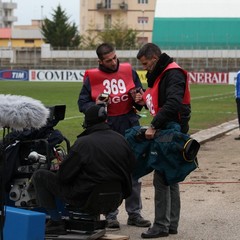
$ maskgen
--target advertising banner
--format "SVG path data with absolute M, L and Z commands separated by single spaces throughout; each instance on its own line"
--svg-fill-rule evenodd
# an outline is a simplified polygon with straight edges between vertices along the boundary
M 82 82 L 86 70 L 65 70 L 43 69 L 44 70 L 37 69 L 32 70 L 0 70 L 0 81 L 2 80 L 31 81 L 49 81 L 47 82 L 53 81 L 60 82 L 58 81 L 65 82 Z M 188 72 L 188 80 L 190 84 L 235 84 L 237 72 Z M 147 72 L 144 70 L 138 70 L 137 73 L 142 83 L 147 83 L 146 74 Z
M 46 70 L 45 69 L 43 70 L 30 70 L 29 73 L 29 80 L 32 81 L 70 81 L 77 81 L 82 82 L 85 71 L 86 70 L 54 70 L 50 69 Z
M 188 72 L 188 79 L 189 83 L 193 83 L 214 84 L 229 84 L 229 73 L 213 72 Z
M 28 76 L 29 71 L 27 70 L 0 70 L 0 80 L 18 80 L 22 81 L 24 80 L 28 80 L 29 74 Z

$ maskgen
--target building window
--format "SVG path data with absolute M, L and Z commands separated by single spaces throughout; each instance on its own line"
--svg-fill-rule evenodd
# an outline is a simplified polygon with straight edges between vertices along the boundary
M 147 37 L 141 36 L 143 37 L 139 37 L 138 36 L 137 41 L 139 45 L 143 45 L 147 43 L 148 41 L 148 37 Z
M 104 4 L 105 8 L 110 9 L 111 9 L 111 0 L 105 0 L 105 6 Z
M 109 14 L 105 14 L 104 17 L 104 27 L 107 28 L 111 28 L 112 20 L 112 16 Z
M 147 17 L 138 17 L 138 23 L 141 24 L 148 24 L 149 18 Z
M 148 4 L 148 0 L 138 0 L 138 4 Z
M 24 42 L 27 44 L 31 44 L 34 43 L 34 39 L 26 39 Z

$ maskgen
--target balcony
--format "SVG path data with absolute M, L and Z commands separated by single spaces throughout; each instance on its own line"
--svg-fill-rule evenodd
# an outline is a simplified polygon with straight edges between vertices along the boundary
M 97 3 L 96 8 L 98 9 L 102 9 L 103 7 L 103 3 Z
M 128 4 L 127 4 L 124 2 L 123 2 L 119 4 L 120 9 L 125 10 L 127 11 L 128 9 Z
M 97 3 L 96 6 L 97 10 L 104 11 L 119 11 L 119 10 L 123 11 L 127 11 L 128 9 L 128 4 L 127 4 L 124 2 L 118 3 L 114 3 L 107 5 L 105 3 L 101 2 L 99 3 Z
M 12 2 L 3 2 L 2 4 L 2 8 L 5 9 L 12 9 L 12 10 L 17 8 L 17 4 Z
M 5 22 L 15 22 L 19 19 L 17 17 L 13 16 L 3 16 L 2 20 Z

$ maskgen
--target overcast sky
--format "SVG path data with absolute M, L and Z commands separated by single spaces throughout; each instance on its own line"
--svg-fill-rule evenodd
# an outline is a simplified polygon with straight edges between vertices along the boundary
M 14 10 L 14 14 L 18 19 L 19 20 L 13 24 L 18 25 L 30 25 L 32 19 L 41 19 L 41 18 L 43 14 L 43 17 L 52 19 L 51 13 L 52 14 L 54 8 L 55 10 L 59 3 L 60 4 L 62 8 L 67 14 L 70 18 L 69 20 L 76 23 L 77 26 L 79 26 L 80 5 L 80 1 L 78 0 L 4 0 L 1 2 L 9 2 L 11 1 L 17 3 L 17 8 L 18 9 Z
M 157 0 L 155 15 L 157 17 L 200 17 L 235 17 L 240 18 L 240 0 Z

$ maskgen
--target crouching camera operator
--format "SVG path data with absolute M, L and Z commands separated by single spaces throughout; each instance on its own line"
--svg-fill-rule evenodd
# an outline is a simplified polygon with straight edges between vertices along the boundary
M 135 159 L 124 137 L 116 132 L 110 129 L 106 122 L 107 114 L 103 105 L 94 105 L 87 110 L 85 114 L 85 120 L 83 126 L 85 130 L 77 139 L 70 149 L 69 153 L 62 162 L 57 173 L 52 172 L 48 170 L 40 169 L 35 172 L 33 176 L 33 183 L 35 188 L 37 201 L 40 206 L 46 209 L 50 217 L 46 225 L 46 234 L 66 234 L 65 226 L 57 209 L 55 201 L 56 197 L 62 199 L 63 201 L 72 205 L 82 207 L 85 203 L 89 195 L 96 184 L 110 181 L 120 181 L 122 185 L 124 199 L 130 195 L 132 187 L 131 176 L 131 172 L 135 163 Z

